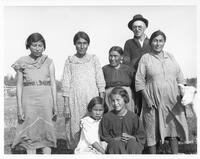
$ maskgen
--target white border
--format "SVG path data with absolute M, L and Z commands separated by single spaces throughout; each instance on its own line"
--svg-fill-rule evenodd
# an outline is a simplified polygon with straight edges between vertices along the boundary
M 200 37 L 199 38 L 200 33 L 199 28 L 200 30 L 200 24 L 199 19 L 200 21 L 200 1 L 198 0 L 168 0 L 164 1 L 154 0 L 101 0 L 0 0 L 0 45 L 1 43 L 0 52 L 0 62 L 1 66 L 0 68 L 1 76 L 0 76 L 3 82 L 3 79 L 2 75 L 3 71 L 2 68 L 3 61 L 4 43 L 4 36 L 3 19 L 4 7 L 13 6 L 128 6 L 126 5 L 140 6 L 144 5 L 145 6 L 160 6 L 158 5 L 174 6 L 179 5 L 184 6 L 188 6 L 193 5 L 197 6 L 197 42 L 197 68 L 199 68 L 200 68 L 200 63 L 199 58 L 200 60 L 200 49 L 199 45 Z M 182 158 L 197 158 L 197 155 L 182 155 L 142 155 L 108 155 L 95 156 L 92 156 L 92 158 L 99 158 L 103 159 L 120 157 L 121 158 L 135 158 L 133 159 L 142 158 L 168 158 L 166 159 L 175 158 L 177 159 Z M 51 155 L 47 156 L 39 155 L 34 155 L 30 156 L 24 155 L 4 155 L 4 142 L 2 142 L 1 146 L 0 147 L 0 157 L 5 158 L 32 158 L 30 157 L 38 158 L 42 158 L 46 157 L 55 158 L 90 158 L 91 156 L 86 155 L 82 156 L 72 155 Z M 1 123 L 2 127 L 0 130 L 0 140 L 4 141 L 3 134 L 4 133 L 3 126 L 4 117 L 3 115 L 4 111 L 5 110 L 1 110 L 0 119 L 0 125 Z M 197 69 L 198 77 L 197 75 L 198 81 L 198 92 L 200 87 L 199 85 L 200 81 L 199 74 L 200 76 L 200 70 L 198 69 Z M 1 104 L 1 108 L 3 109 L 3 96 L 2 94 L 0 98 Z M 0 85 L 1 92 L 3 92 L 3 83 L 2 81 Z M 198 137 L 199 137 L 199 117 L 198 119 Z M 200 147 L 199 144 L 198 145 L 198 155 L 200 151 Z M 198 143 L 200 142 L 198 138 Z

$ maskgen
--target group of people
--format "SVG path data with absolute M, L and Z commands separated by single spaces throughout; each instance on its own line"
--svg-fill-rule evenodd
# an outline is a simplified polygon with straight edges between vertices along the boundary
M 166 35 L 160 30 L 156 31 L 151 35 L 150 39 L 146 36 L 145 31 L 148 26 L 148 20 L 138 13 L 128 24 L 128 28 L 134 33 L 134 37 L 126 41 L 124 46 L 124 50 L 119 46 L 112 46 L 108 52 L 109 64 L 102 67 L 96 55 L 86 53 L 91 40 L 86 32 L 80 31 L 76 33 L 73 40 L 76 50 L 76 54 L 67 57 L 64 67 L 62 78 L 62 95 L 64 99 L 64 106 L 63 115 L 69 124 L 66 124 L 68 132 L 66 135 L 68 144 L 75 154 L 141 154 L 145 146 L 150 154 L 155 154 L 159 144 L 168 138 L 173 154 L 178 153 L 178 140 L 188 141 L 188 128 L 184 108 L 181 104 L 181 97 L 178 88 L 178 84 L 186 84 L 181 70 L 173 55 L 163 50 L 166 40 Z M 55 69 L 53 62 L 48 56 L 43 54 L 46 47 L 45 41 L 41 34 L 37 33 L 33 33 L 26 39 L 26 48 L 30 50 L 30 55 L 21 58 L 15 62 L 12 66 L 17 72 L 17 102 L 18 126 L 15 138 L 12 147 L 20 145 L 26 149 L 28 154 L 34 154 L 38 148 L 42 148 L 44 154 L 51 154 L 51 147 L 56 147 L 56 135 L 54 125 L 58 112 L 56 94 Z

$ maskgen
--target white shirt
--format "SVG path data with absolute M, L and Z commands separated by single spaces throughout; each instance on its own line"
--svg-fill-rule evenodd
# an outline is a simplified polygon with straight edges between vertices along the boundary
M 147 36 L 145 35 L 144 34 L 144 38 L 140 39 L 138 39 L 138 40 L 140 44 L 142 48 L 143 46 L 144 41 Z

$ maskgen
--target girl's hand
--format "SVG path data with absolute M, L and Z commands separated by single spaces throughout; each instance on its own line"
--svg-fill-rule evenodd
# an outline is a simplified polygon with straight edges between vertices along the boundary
M 22 108 L 19 108 L 18 113 L 18 123 L 21 124 L 24 122 L 25 118 L 24 112 L 23 112 Z
M 121 140 L 121 137 L 117 137 L 113 139 L 116 140 L 114 141 Z
M 69 107 L 70 106 L 64 106 L 63 114 L 64 118 L 69 119 L 71 118 L 71 111 Z
M 127 140 L 134 139 L 135 139 L 135 137 L 130 135 L 126 133 L 122 133 L 121 140 L 126 143 L 129 141 Z

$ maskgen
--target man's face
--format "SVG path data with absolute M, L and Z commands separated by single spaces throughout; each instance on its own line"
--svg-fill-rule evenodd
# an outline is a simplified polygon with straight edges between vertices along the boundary
M 135 21 L 132 25 L 132 30 L 134 33 L 134 37 L 135 35 L 138 39 L 139 38 L 143 36 L 146 29 L 146 26 L 144 22 L 139 20 Z

